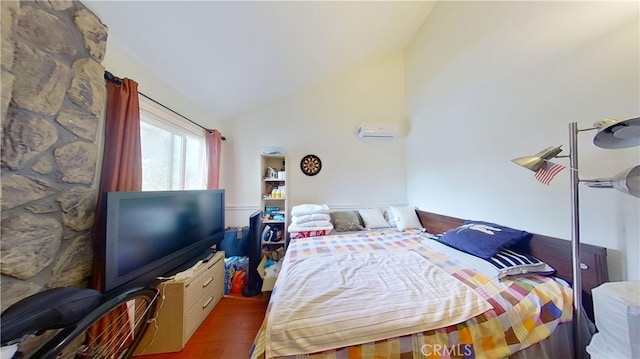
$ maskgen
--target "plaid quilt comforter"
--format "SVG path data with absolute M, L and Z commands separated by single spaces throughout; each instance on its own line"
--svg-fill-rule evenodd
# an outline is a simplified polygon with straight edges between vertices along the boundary
M 572 320 L 572 296 L 571 289 L 563 286 L 550 277 L 530 276 L 494 281 L 460 264 L 421 243 L 431 240 L 427 234 L 417 231 L 401 232 L 390 230 L 377 232 L 366 232 L 343 235 L 303 238 L 292 240 L 285 256 L 281 273 L 285 274 L 278 277 L 272 296 L 276 301 L 279 283 L 286 280 L 286 267 L 290 263 L 304 257 L 351 252 L 414 250 L 420 252 L 432 262 L 472 288 L 490 303 L 495 308 L 459 324 L 433 330 L 342 348 L 337 348 L 319 353 L 311 353 L 286 358 L 330 359 L 354 358 L 505 358 L 548 337 L 559 324 Z M 265 359 L 266 327 L 269 319 L 270 303 L 263 323 L 251 349 L 251 358 Z

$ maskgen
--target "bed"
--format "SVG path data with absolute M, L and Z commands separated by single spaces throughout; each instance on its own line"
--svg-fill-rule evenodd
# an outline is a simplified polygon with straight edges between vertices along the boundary
M 532 255 L 556 269 L 556 276 L 524 275 L 499 279 L 490 277 L 491 273 L 467 266 L 468 256 L 441 244 L 432 234 L 439 234 L 462 225 L 465 220 L 416 210 L 419 221 L 429 233 L 417 230 L 385 230 L 293 239 L 288 249 L 262 325 L 251 351 L 251 358 L 494 358 L 535 358 L 572 356 L 571 338 L 572 298 L 568 283 L 571 279 L 570 242 L 536 234 L 516 251 Z M 584 305 L 587 313 L 592 313 L 590 290 L 607 280 L 606 252 L 604 248 L 582 244 Z M 433 287 L 428 289 L 405 278 L 407 272 L 416 273 L 418 278 L 427 278 Z M 381 271 L 395 273 L 396 277 L 382 278 Z M 420 312 L 432 312 L 428 320 L 419 316 Z

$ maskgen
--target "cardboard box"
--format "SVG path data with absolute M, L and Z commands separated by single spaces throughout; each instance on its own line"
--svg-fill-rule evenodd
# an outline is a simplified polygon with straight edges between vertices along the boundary
M 262 290 L 263 292 L 268 291 L 272 291 L 274 287 L 277 278 L 265 278 L 265 274 L 264 265 L 265 265 L 267 261 L 267 257 L 263 256 L 259 264 L 258 263 L 257 271 L 262 279 L 263 279 Z
M 263 292 L 268 291 L 272 291 L 273 289 L 277 278 L 268 278 L 263 280 L 262 290 Z

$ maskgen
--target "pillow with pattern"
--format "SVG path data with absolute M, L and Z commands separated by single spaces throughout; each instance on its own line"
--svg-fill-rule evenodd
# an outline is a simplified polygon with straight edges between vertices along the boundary
M 336 232 L 359 231 L 364 229 L 362 222 L 359 215 L 357 211 L 352 210 L 350 211 L 343 211 L 329 212 L 330 220 L 333 225 Z
M 549 276 L 555 274 L 556 270 L 546 263 L 531 255 L 523 253 L 510 249 L 502 249 L 496 254 L 488 258 L 482 258 L 469 254 L 465 254 L 479 261 L 485 261 L 491 264 L 497 273 L 481 271 L 480 272 L 490 277 L 496 276 L 499 279 L 509 277 L 528 275 L 533 274 L 538 275 Z M 430 235 L 429 238 L 436 241 L 440 241 L 442 234 Z M 472 262 L 471 268 L 476 268 Z M 469 262 L 463 262 L 466 266 Z
M 533 256 L 516 252 L 509 249 L 503 249 L 493 256 L 485 260 L 495 266 L 499 272 L 499 279 L 508 276 L 516 276 L 529 274 L 548 275 L 552 275 L 557 271 L 549 265 Z

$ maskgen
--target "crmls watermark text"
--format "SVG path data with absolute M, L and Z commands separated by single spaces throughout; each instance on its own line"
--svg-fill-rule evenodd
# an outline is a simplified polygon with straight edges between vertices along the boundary
M 439 356 L 447 356 L 468 357 L 473 354 L 472 345 L 468 344 L 462 344 L 450 346 L 446 346 L 438 344 L 426 344 L 421 346 L 421 353 L 426 356 L 437 354 Z

